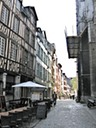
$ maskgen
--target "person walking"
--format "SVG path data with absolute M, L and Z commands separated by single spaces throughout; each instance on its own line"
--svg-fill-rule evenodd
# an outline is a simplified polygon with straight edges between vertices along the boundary
M 56 105 L 57 97 L 57 95 L 55 91 L 52 95 L 53 102 L 54 106 Z

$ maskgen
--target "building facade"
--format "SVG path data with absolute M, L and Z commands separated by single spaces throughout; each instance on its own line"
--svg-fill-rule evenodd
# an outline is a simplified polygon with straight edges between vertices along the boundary
M 24 82 L 29 80 L 33 81 L 33 80 L 35 77 L 35 62 L 36 56 L 35 43 L 35 39 L 36 27 L 38 18 L 34 7 L 29 7 L 31 6 L 25 7 L 23 7 L 22 2 L 22 0 L 1 0 L 0 3 L 0 95 L 5 95 L 6 99 L 7 100 L 12 99 L 15 97 L 19 98 L 22 96 L 27 96 L 28 92 L 29 91 L 26 92 L 24 88 L 24 90 L 20 89 L 13 89 L 12 86 L 13 85 L 17 83 Z
M 36 63 L 35 82 L 43 85 L 46 86 L 47 89 L 45 90 L 42 98 L 52 98 L 52 94 L 54 90 L 57 94 L 59 98 L 59 96 L 61 91 L 61 66 L 62 68 L 61 64 L 58 64 L 57 62 L 57 58 L 55 44 L 53 43 L 49 43 L 49 41 L 47 39 L 46 32 L 39 27 L 37 28 L 36 39 Z M 38 92 L 37 96 L 39 93 L 39 98 L 40 96 L 40 92 Z
M 44 97 L 50 97 L 51 93 L 50 95 L 51 87 L 51 80 L 50 82 L 51 76 L 51 60 L 52 62 L 51 57 L 51 45 L 48 41 L 47 39 L 46 32 L 39 27 L 37 28 L 36 37 L 36 63 L 35 78 L 35 82 L 43 85 L 46 86 L 47 89 L 44 91 Z
M 55 90 L 59 99 L 61 96 L 62 86 L 61 88 L 62 82 L 62 69 L 61 71 L 62 65 L 61 64 L 57 62 L 57 58 L 56 61 L 56 63 L 55 67 L 56 65 L 55 70 Z
M 70 98 L 71 94 L 71 89 L 72 87 L 70 78 L 67 77 L 65 73 L 62 73 L 62 96 L 64 99 L 69 98 Z
M 77 22 L 77 37 L 74 37 L 74 39 L 68 37 L 67 38 L 69 53 L 71 58 L 73 57 L 77 58 L 77 64 L 78 82 L 78 94 L 79 100 L 83 100 L 86 101 L 90 96 L 92 97 L 96 96 L 96 61 L 96 35 L 95 37 L 96 31 L 96 1 L 94 0 L 76 0 L 76 6 L 77 14 L 76 12 Z M 76 56 L 74 56 L 75 54 L 72 55 L 73 52 L 76 53 Z M 73 50 L 71 47 L 73 41 Z M 71 39 L 71 43 L 69 40 Z M 77 44 L 77 48 L 76 46 Z
M 58 68 L 57 65 L 57 60 L 56 47 L 54 43 L 52 45 L 52 56 L 51 69 L 51 74 L 52 72 L 51 79 L 51 83 L 53 91 L 55 91 L 57 94 L 57 89 L 56 84 L 58 80 L 56 78 L 58 74 L 57 73 Z

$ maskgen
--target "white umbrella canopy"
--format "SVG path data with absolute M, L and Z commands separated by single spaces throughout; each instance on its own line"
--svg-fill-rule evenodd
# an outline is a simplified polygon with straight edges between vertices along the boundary
M 29 81 L 27 82 L 25 82 L 14 85 L 11 87 L 24 87 L 27 88 L 25 87 L 34 88 L 40 88 L 45 89 L 46 87 L 42 85 Z

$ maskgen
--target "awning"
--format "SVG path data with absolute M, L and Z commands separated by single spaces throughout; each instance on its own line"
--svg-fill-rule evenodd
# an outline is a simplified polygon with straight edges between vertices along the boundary
M 67 36 L 66 38 L 67 46 L 68 54 L 69 58 L 77 58 L 78 54 L 79 45 L 80 39 L 80 37 L 76 36 Z
M 41 89 L 45 89 L 46 87 L 42 85 L 29 81 L 27 82 L 25 82 L 14 85 L 11 87 L 19 87 L 32 88 Z

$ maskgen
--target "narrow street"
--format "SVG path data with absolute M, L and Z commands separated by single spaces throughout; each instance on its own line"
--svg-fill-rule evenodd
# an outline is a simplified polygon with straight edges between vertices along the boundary
M 46 119 L 43 119 L 37 123 L 34 127 L 35 128 L 96 128 L 96 108 L 91 109 L 87 108 L 88 107 L 84 104 L 81 104 L 77 103 L 73 100 L 69 100 L 71 99 L 67 100 L 59 100 L 57 101 L 57 105 L 51 109 L 51 110 L 48 114 Z M 29 128 L 33 128 L 32 126 Z

